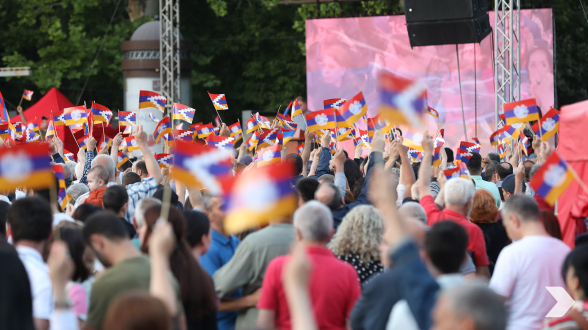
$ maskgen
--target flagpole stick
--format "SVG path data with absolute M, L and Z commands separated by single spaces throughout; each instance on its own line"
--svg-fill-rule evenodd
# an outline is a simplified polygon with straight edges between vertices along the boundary
M 18 107 L 20 107 L 23 99 L 23 98 L 22 94 L 21 97 Z
M 588 187 L 582 180 L 572 166 L 568 164 L 568 168 L 572 174 L 575 179 L 584 191 L 587 195 L 588 193 Z
M 281 108 L 281 105 L 279 105 L 279 107 L 277 111 L 278 114 Z
M 170 206 L 171 194 L 172 190 L 169 184 L 166 184 L 164 187 L 163 198 L 162 196 L 163 202 L 161 209 L 160 218 L 167 222 L 169 215 Z
M 339 137 L 337 123 L 337 114 L 335 109 L 333 110 L 334 114 L 335 124 L 336 142 L 336 149 L 339 149 Z
M 75 136 L 71 130 L 70 128 L 70 134 L 71 132 L 73 139 L 74 137 L 74 140 L 78 146 L 78 148 L 80 148 L 79 144 L 76 138 L 75 137 Z

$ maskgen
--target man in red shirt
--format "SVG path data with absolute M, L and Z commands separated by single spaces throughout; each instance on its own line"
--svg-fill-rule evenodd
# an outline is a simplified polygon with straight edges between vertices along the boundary
M 360 282 L 356 271 L 352 266 L 336 258 L 331 250 L 325 247 L 334 233 L 332 214 L 328 207 L 317 201 L 309 201 L 295 212 L 293 224 L 295 228 L 297 241 L 305 245 L 311 267 L 309 289 L 313 312 L 319 329 L 324 330 L 338 329 L 343 330 L 347 328 L 347 322 L 354 304 L 361 294 Z M 264 279 L 258 305 L 259 313 L 257 326 L 264 329 L 291 329 L 292 324 L 283 284 L 282 277 L 283 269 L 290 256 L 280 256 L 269 263 Z
M 480 276 L 490 277 L 489 268 L 488 269 L 489 262 L 487 254 L 485 241 L 483 233 L 477 225 L 469 221 L 468 217 L 471 211 L 472 206 L 475 193 L 475 187 L 472 181 L 461 178 L 454 178 L 446 182 L 444 174 L 440 175 L 439 183 L 443 186 L 440 194 L 443 194 L 445 207 L 442 211 L 435 203 L 435 199 L 431 196 L 430 184 L 432 167 L 432 160 L 434 148 L 433 139 L 430 135 L 425 134 L 422 143 L 424 154 L 421 164 L 418 179 L 418 190 L 420 198 L 420 203 L 423 207 L 427 215 L 429 227 L 442 220 L 451 220 L 463 226 L 468 234 L 468 250 L 476 266 L 476 274 Z

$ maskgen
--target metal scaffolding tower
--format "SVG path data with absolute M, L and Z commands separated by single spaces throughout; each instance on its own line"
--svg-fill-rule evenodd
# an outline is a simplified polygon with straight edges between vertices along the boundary
M 495 19 L 494 42 L 494 59 L 495 99 L 495 122 L 498 130 L 499 114 L 505 103 L 520 101 L 520 9 L 520 0 L 495 0 Z
M 159 0 L 160 12 L 160 79 L 161 93 L 167 100 L 166 107 L 170 116 L 174 102 L 180 102 L 180 43 L 179 20 L 179 0 Z

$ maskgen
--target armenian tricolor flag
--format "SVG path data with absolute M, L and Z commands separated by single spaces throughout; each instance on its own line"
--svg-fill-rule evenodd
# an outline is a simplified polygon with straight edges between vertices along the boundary
M 89 138 L 90 137 L 86 135 L 79 138 L 77 140 L 79 147 L 85 150 L 87 150 L 87 146 L 86 143 Z
M 490 135 L 490 138 L 491 146 L 495 146 L 501 143 L 502 140 L 504 135 L 504 128 L 501 128 L 499 129 Z
M 506 157 L 506 150 L 504 144 L 505 143 L 501 143 L 498 145 L 498 149 L 499 157 L 502 158 Z
M 198 137 L 198 138 L 203 139 L 214 133 L 214 128 L 212 124 L 213 123 L 210 123 L 206 125 L 202 125 L 196 128 L 196 133 Z
M 298 100 L 294 100 L 293 104 L 292 105 L 292 118 L 297 115 L 304 115 L 302 112 L 301 107 Z
M 290 111 L 292 103 L 294 102 L 292 101 L 290 101 L 289 105 L 287 107 L 284 112 L 284 115 L 287 116 L 288 116 L 289 111 Z
M 29 90 L 27 90 L 25 89 L 23 93 L 22 98 L 28 100 L 26 101 L 31 101 L 32 97 L 34 92 Z
M 438 121 L 439 121 L 439 115 L 438 111 L 429 106 L 427 106 L 427 113 L 429 114 L 433 117 Z
M 59 188 L 66 188 L 63 171 L 62 165 L 53 164 L 51 167 L 57 178 L 59 183 Z
M 352 98 L 346 102 L 338 108 L 335 108 L 337 127 L 341 128 L 344 127 L 351 127 L 367 113 L 367 105 L 362 92 L 360 92 Z
M 53 186 L 55 182 L 55 178 L 50 164 L 51 160 L 49 154 L 50 152 L 48 144 L 42 143 L 35 143 L 33 144 L 24 144 L 9 148 L 0 148 L 0 187 L 5 190 L 12 190 L 18 187 L 24 186 L 28 189 L 34 189 L 47 188 Z
M 159 140 L 166 134 L 171 134 L 172 132 L 172 125 L 169 117 L 164 117 L 158 124 L 153 134 L 154 136 L 155 143 L 159 143 Z
M 262 116 L 258 113 L 257 112 L 254 116 L 260 127 L 260 128 L 265 129 L 270 129 L 271 125 L 271 122 L 266 117 Z
M 339 128 L 338 131 L 338 141 L 343 142 L 341 141 L 345 141 L 353 139 L 355 136 L 355 130 L 352 128 Z
M 441 158 L 441 151 L 442 146 L 437 146 L 436 148 L 435 146 L 433 157 L 433 167 L 441 166 L 442 159 Z
M 219 149 L 229 150 L 233 150 L 234 144 L 234 139 L 230 137 L 217 136 L 213 134 L 207 137 L 207 140 L 208 146 L 213 147 Z
M 295 175 L 293 167 L 289 162 L 273 166 L 267 166 L 249 171 L 233 179 L 223 182 L 225 189 L 225 203 L 226 209 L 225 228 L 232 233 L 237 233 L 258 226 L 266 224 L 272 219 L 292 216 L 297 207 L 297 195 L 290 182 L 291 177 Z
M 93 120 L 94 124 L 104 123 L 108 125 L 113 116 L 112 112 L 109 109 L 102 105 L 96 103 L 92 103 L 91 111 L 93 116 Z
M 229 126 L 228 127 L 229 131 L 230 129 L 230 137 L 232 137 L 233 138 L 235 143 L 242 139 L 243 138 L 242 129 L 240 123 L 240 121 Z
M 173 163 L 173 155 L 169 154 L 155 154 L 154 156 L 160 168 L 167 168 L 169 169 Z
M 246 140 L 248 150 L 251 151 L 256 147 L 259 141 L 260 133 L 257 131 L 256 131 L 248 138 L 247 142 Z
M 330 108 L 336 109 L 340 108 L 347 100 L 342 98 L 336 98 L 332 99 L 324 100 L 324 109 L 332 109 Z
M 332 109 L 323 110 L 311 112 L 305 115 L 307 125 L 310 132 L 314 132 L 319 130 L 332 129 L 336 128 L 335 121 L 335 115 Z
M 439 146 L 444 147 L 445 143 L 444 136 L 444 129 L 440 129 L 439 132 L 439 133 L 436 137 L 434 142 L 434 146 L 437 147 Z
M 281 164 L 281 152 L 282 146 L 278 145 L 275 145 L 270 147 L 265 148 L 259 151 L 259 156 L 257 166 L 258 168 L 261 167 L 270 165 Z
M 539 120 L 539 112 L 537 104 L 535 98 L 526 100 L 508 103 L 504 104 L 504 113 L 507 125 L 511 125 L 517 123 L 522 123 Z
M 113 141 L 112 140 L 112 139 L 104 135 L 103 135 L 99 145 L 99 149 L 102 150 L 102 149 L 111 147 Z
M 173 119 L 175 120 L 179 120 L 187 122 L 189 124 L 191 124 L 193 120 L 195 113 L 195 109 L 189 107 L 181 104 L 179 103 L 173 103 Z
M 381 118 L 380 114 L 379 114 L 372 118 L 369 118 L 367 123 L 368 129 L 368 134 L 371 130 L 372 132 L 371 136 L 369 137 L 373 137 L 373 133 L 376 131 L 381 131 L 379 132 L 383 135 L 388 133 L 393 127 L 393 125 L 389 120 Z
M 558 111 L 552 107 L 539 121 L 532 126 L 532 128 L 536 135 L 540 137 L 544 141 L 549 140 L 558 131 L 559 127 L 559 111 Z
M 154 92 L 141 90 L 139 96 L 139 109 L 150 108 L 155 108 L 162 112 L 165 112 L 166 98 L 161 95 Z
M 537 171 L 531 180 L 530 185 L 535 193 L 540 195 L 547 203 L 553 206 L 558 198 L 566 189 L 574 179 L 573 171 L 566 161 L 558 155 L 557 151 L 554 151 L 541 167 Z
M 136 141 L 134 136 L 129 136 L 131 137 L 124 137 L 124 141 L 123 142 L 125 146 L 126 144 L 128 152 L 129 151 L 133 151 L 138 150 L 140 149 Z
M 444 171 L 444 173 L 447 179 L 457 178 L 461 177 L 466 179 L 471 180 L 470 172 L 469 171 L 466 164 L 462 162 L 458 162 L 455 168 L 449 169 Z
M 64 120 L 66 125 L 71 126 L 87 123 L 88 121 L 88 115 L 86 111 L 84 110 L 73 110 L 72 112 L 65 114 L 64 115 Z
M 125 163 L 129 161 L 128 157 L 121 151 L 119 151 L 118 154 L 117 167 L 121 168 L 120 167 Z
M 214 94 L 208 93 L 209 96 L 216 110 L 228 110 L 227 100 L 226 99 L 225 94 Z
M 518 123 L 511 125 L 507 125 L 503 127 L 503 138 L 504 140 L 517 139 L 521 133 L 522 125 L 522 123 Z
M 6 106 L 5 101 L 1 93 L 0 94 L 0 123 L 7 122 L 11 121 L 10 120 L 7 110 Z
M 174 158 L 174 166 L 171 172 L 172 177 L 190 187 L 207 188 L 211 194 L 216 195 L 220 194 L 222 190 L 219 179 L 230 175 L 232 167 L 231 156 L 231 152 L 197 144 L 180 141 L 177 141 L 173 156 Z
M 410 80 L 396 76 L 390 73 L 382 72 L 379 78 L 379 88 L 381 107 L 380 112 L 383 117 L 398 125 L 404 123 L 412 127 L 419 129 L 423 126 L 422 121 L 423 112 L 426 105 L 426 85 L 419 82 Z

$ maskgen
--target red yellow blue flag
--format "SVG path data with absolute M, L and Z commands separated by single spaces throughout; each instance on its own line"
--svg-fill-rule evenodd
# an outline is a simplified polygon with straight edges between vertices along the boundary
M 208 93 L 209 96 L 216 110 L 228 110 L 227 100 L 226 99 L 225 94 L 214 94 Z
M 344 127 L 353 127 L 355 123 L 363 117 L 367 112 L 367 105 L 364 97 L 362 92 L 359 93 L 346 102 L 342 105 L 337 108 L 331 107 L 335 109 L 336 117 L 337 127 L 341 128 Z
M 117 167 L 121 168 L 120 167 L 125 163 L 129 161 L 128 157 L 121 151 L 118 152 Z
M 438 111 L 429 106 L 427 106 L 427 113 L 429 114 L 433 117 L 438 121 L 439 121 L 439 115 Z
M 173 119 L 175 120 L 179 120 L 189 123 L 187 124 L 191 124 L 193 120 L 195 113 L 195 109 L 189 107 L 181 104 L 179 103 L 173 103 Z
M 94 124 L 105 123 L 107 126 L 113 116 L 112 112 L 109 109 L 102 105 L 96 103 L 92 103 L 91 112 L 92 112 Z
M 504 113 L 507 125 L 510 125 L 518 123 L 522 123 L 539 120 L 539 112 L 537 104 L 535 99 L 529 99 L 527 100 L 518 101 L 516 102 L 506 103 L 503 105 L 504 109 Z
M 230 132 L 230 137 L 232 137 L 233 138 L 235 143 L 242 139 L 243 138 L 243 134 L 240 122 L 238 122 L 228 126 L 228 128 Z
M 573 170 L 565 160 L 558 155 L 557 151 L 554 151 L 541 167 L 537 171 L 529 183 L 534 192 L 539 195 L 549 204 L 553 206 L 559 197 L 571 183 L 574 179 Z
M 119 126 L 135 126 L 136 124 L 136 113 L 132 111 L 119 111 L 118 114 L 119 122 Z
M 531 127 L 535 133 L 535 135 L 540 137 L 544 141 L 548 140 L 558 132 L 559 126 L 559 111 L 558 111 L 552 107 L 540 120 Z
M 443 171 L 445 175 L 448 180 L 454 178 L 459 178 L 459 177 L 471 180 L 470 172 L 469 171 L 466 164 L 462 162 L 458 162 L 454 168 Z
M 276 145 L 262 149 L 259 153 L 259 156 L 257 166 L 258 168 L 261 167 L 270 165 L 281 164 L 281 158 L 282 146 L 277 144 Z
M 167 168 L 169 169 L 173 164 L 173 155 L 169 154 L 165 154 L 161 153 L 163 154 L 155 154 L 154 156 L 160 168 Z
M 311 112 L 305 115 L 307 126 L 310 132 L 314 132 L 320 130 L 331 129 L 335 129 L 335 115 L 333 109 L 326 109 L 328 110 L 323 110 Z
M 217 136 L 213 134 L 212 134 L 207 137 L 207 140 L 208 146 L 213 147 L 218 149 L 229 150 L 233 150 L 234 144 L 234 139 L 231 137 Z
M 169 117 L 164 117 L 158 124 L 155 130 L 154 131 L 154 137 L 155 143 L 158 143 L 161 138 L 166 134 L 171 134 L 172 132 L 172 127 L 171 122 Z
M 387 72 L 382 72 L 379 77 L 380 111 L 383 117 L 393 122 L 397 125 L 402 124 L 406 124 L 412 127 L 419 129 L 423 126 L 422 118 L 424 109 L 426 105 L 426 85 L 418 81 L 414 81 L 396 76 Z
M 51 160 L 49 146 L 44 143 L 36 143 L 32 144 L 23 144 L 9 148 L 0 148 L 0 187 L 5 190 L 12 190 L 18 187 L 26 186 L 29 189 L 39 189 L 51 187 L 55 184 L 55 177 L 50 164 Z
M 26 101 L 31 101 L 32 97 L 34 92 L 29 90 L 27 90 L 25 89 L 23 93 L 22 98 L 28 100 Z
M 145 91 L 141 90 L 139 96 L 139 109 L 150 108 L 154 108 L 164 113 L 166 105 L 166 98 L 159 94 L 151 91 Z

